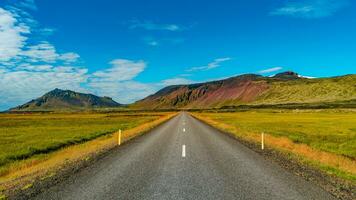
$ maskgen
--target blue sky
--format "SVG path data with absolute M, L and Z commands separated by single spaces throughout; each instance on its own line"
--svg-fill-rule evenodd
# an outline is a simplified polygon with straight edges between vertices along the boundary
M 218 79 L 245 73 L 256 73 L 264 75 L 270 75 L 287 70 L 293 70 L 304 76 L 317 77 L 333 76 L 356 73 L 356 3 L 349 0 L 224 0 L 214 2 L 197 0 L 154 0 L 150 1 L 126 0 L 0 0 L 0 111 L 33 99 L 54 88 L 69 89 L 82 92 L 88 92 L 103 96 L 109 96 L 121 103 L 131 103 L 148 95 L 167 85 L 198 82 Z

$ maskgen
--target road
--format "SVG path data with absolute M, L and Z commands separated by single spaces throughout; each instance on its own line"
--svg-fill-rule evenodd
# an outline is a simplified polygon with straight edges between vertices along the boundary
M 150 132 L 121 146 L 94 164 L 80 171 L 69 178 L 33 198 L 46 200 L 55 199 L 90 200 L 95 199 L 181 199 L 224 199 L 279 200 L 318 199 L 325 200 L 334 198 L 318 187 L 288 172 L 273 162 L 269 161 L 243 145 L 236 140 L 197 120 L 188 114 L 183 112 Z

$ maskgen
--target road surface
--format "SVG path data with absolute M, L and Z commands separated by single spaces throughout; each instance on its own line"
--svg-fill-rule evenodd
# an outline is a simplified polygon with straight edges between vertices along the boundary
M 141 137 L 135 139 L 121 146 L 94 164 L 80 171 L 69 178 L 33 198 L 42 200 L 57 199 L 87 200 L 102 199 L 190 199 L 194 200 L 203 199 L 245 199 L 258 200 L 262 199 L 271 200 L 280 200 L 318 199 L 322 200 L 333 199 L 333 197 L 318 187 L 288 172 L 273 162 L 269 161 L 241 144 L 236 140 L 197 120 L 186 113 L 182 113 L 169 121 Z

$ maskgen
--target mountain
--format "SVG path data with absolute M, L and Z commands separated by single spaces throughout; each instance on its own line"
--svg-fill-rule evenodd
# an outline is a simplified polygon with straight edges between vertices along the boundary
M 278 79 L 293 80 L 302 78 L 303 77 L 294 72 L 290 71 L 285 71 L 287 72 L 278 73 L 272 77 Z
M 271 77 L 266 77 L 253 74 L 247 74 L 221 80 L 203 83 L 184 85 L 175 85 L 166 87 L 156 93 L 145 98 L 131 105 L 132 108 L 149 109 L 195 108 L 219 108 L 229 106 L 252 105 L 298 104 L 312 103 L 333 102 L 348 101 L 355 102 L 356 98 L 356 75 L 347 75 L 338 77 L 309 79 L 290 71 L 277 74 Z
M 74 109 L 96 108 L 101 107 L 116 107 L 121 105 L 113 100 L 109 97 L 99 97 L 92 94 L 88 94 L 80 93 L 69 90 L 54 89 L 42 96 L 29 102 L 17 107 L 10 109 L 10 111 L 27 111 L 50 110 Z

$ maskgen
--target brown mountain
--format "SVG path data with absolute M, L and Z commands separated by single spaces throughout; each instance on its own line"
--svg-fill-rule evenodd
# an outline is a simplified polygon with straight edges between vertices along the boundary
M 29 102 L 17 107 L 10 109 L 10 111 L 27 111 L 50 110 L 76 109 L 96 108 L 101 107 L 116 107 L 121 105 L 113 100 L 109 97 L 99 97 L 92 94 L 88 94 L 80 93 L 69 90 L 54 89 L 42 96 Z
M 246 74 L 222 80 L 203 83 L 184 85 L 179 85 L 169 86 L 139 101 L 132 105 L 133 108 L 148 109 L 194 108 L 219 108 L 225 106 L 252 105 L 279 104 L 312 103 L 356 100 L 356 75 L 349 75 L 337 77 L 325 78 L 319 78 L 311 79 L 303 78 L 296 73 L 290 71 L 277 74 L 272 77 L 265 77 L 253 74 Z

